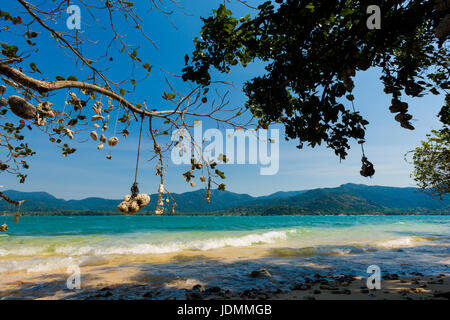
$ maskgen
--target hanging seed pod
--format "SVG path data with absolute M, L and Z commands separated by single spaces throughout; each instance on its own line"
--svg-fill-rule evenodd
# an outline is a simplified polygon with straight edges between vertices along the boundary
M 55 116 L 54 111 L 51 107 L 53 104 L 50 102 L 46 101 L 46 102 L 39 103 L 36 108 L 38 113 L 41 117 L 52 118 Z
M 117 144 L 119 140 L 117 137 L 111 137 L 108 141 L 109 146 L 113 146 L 117 145 Z
M 163 206 L 164 204 L 164 200 L 161 193 L 157 195 L 159 196 L 158 197 L 157 206 Z
M 173 204 L 171 208 L 171 214 L 175 214 L 175 204 Z
M 8 104 L 6 100 L 6 99 L 2 97 L 1 99 L 0 97 L 0 107 L 8 106 L 6 105 Z
M 104 147 L 104 145 L 100 143 L 97 147 L 98 150 L 102 150 Z
M 91 117 L 91 120 L 94 121 L 103 120 L 104 118 L 104 117 L 99 115 L 95 115 Z
M 96 103 L 92 106 L 92 108 L 96 114 L 100 116 L 102 112 L 102 109 L 100 105 L 98 105 L 98 102 Z
M 208 203 L 210 203 L 211 197 L 211 192 L 209 189 L 206 194 L 206 199 Z
M 96 123 L 92 125 L 96 128 L 99 128 L 100 126 Z
M 201 176 L 200 179 L 201 182 L 205 182 L 206 180 L 207 179 L 203 176 Z
M 401 125 L 400 123 L 401 127 L 402 127 L 406 129 L 413 130 L 415 130 L 415 127 L 411 125 L 409 121 L 403 121 L 402 123 L 401 121 Z
M 85 102 L 83 106 L 83 102 L 77 97 L 75 93 L 71 92 L 69 92 L 69 94 L 71 98 L 71 100 L 66 103 L 73 105 L 75 110 L 81 110 L 85 104 Z
M 106 143 L 106 139 L 107 140 L 105 135 L 103 134 L 101 134 L 100 138 L 100 142 L 105 143 Z
M 156 207 L 155 212 L 156 215 L 162 215 L 164 212 L 164 208 L 162 207 Z
M 355 85 L 354 84 L 353 80 L 351 78 L 345 77 L 344 80 L 344 86 L 345 86 L 347 91 L 350 92 L 352 92 L 354 88 Z
M 8 226 L 5 224 L 1 225 L 0 226 L 0 232 L 6 232 L 8 230 Z
M 2 85 L 0 85 L 0 95 L 3 95 L 4 94 L 6 90 L 6 86 Z
M 164 185 L 162 184 L 160 184 L 158 189 L 158 193 L 164 193 Z
M 375 170 L 373 165 L 364 155 L 361 160 L 362 162 L 362 167 L 360 173 L 363 177 L 370 177 L 374 175 L 375 174 Z
M 64 128 L 63 130 L 70 139 L 73 139 L 74 137 L 74 132 L 71 130 L 67 128 Z
M 39 113 L 38 113 L 36 117 L 35 123 L 37 126 L 41 126 L 45 125 L 47 121 L 45 117 L 41 117 Z
M 13 113 L 22 118 L 27 120 L 36 118 L 36 109 L 32 104 L 28 102 L 24 99 L 18 96 L 13 95 L 8 98 L 8 103 L 10 106 Z
M 346 77 L 352 77 L 356 75 L 355 70 L 351 68 L 346 68 L 348 69 L 344 70 L 342 77 L 344 81 Z
M 195 187 L 195 182 L 191 181 L 193 182 L 190 182 L 191 187 Z
M 400 113 L 396 115 L 394 119 L 398 122 L 402 122 L 407 121 L 412 119 L 412 115 L 408 114 Z
M 107 155 L 106 158 L 106 159 L 111 160 L 112 158 L 112 156 L 111 155 Z
M 147 206 L 150 201 L 150 196 L 146 194 L 137 194 L 137 195 L 133 197 L 132 195 L 126 195 L 123 200 L 119 205 L 118 210 L 126 214 L 132 214 L 136 213 L 140 210 Z
M 402 113 L 406 113 L 408 109 L 408 104 L 404 102 L 398 101 L 400 100 L 394 100 L 393 98 L 392 103 L 392 104 L 389 108 L 390 112 L 393 113 L 398 113 L 398 112 Z
M 94 131 L 93 130 L 90 134 L 90 137 L 95 141 L 97 141 L 98 137 L 97 133 Z

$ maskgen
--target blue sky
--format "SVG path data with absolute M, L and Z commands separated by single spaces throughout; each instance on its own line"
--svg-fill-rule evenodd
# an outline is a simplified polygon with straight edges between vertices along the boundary
M 415 186 L 410 176 L 413 167 L 404 161 L 404 154 L 417 146 L 430 130 L 439 128 L 440 124 L 436 116 L 444 101 L 444 96 L 428 96 L 420 99 L 406 100 L 414 117 L 413 124 L 417 129 L 411 132 L 400 127 L 388 109 L 391 97 L 384 95 L 377 68 L 356 74 L 355 86 L 356 107 L 370 123 L 366 133 L 366 154 L 375 165 L 376 175 L 370 179 L 359 176 L 361 152 L 357 144 L 353 143 L 347 159 L 341 162 L 330 149 L 324 147 L 296 149 L 297 141 L 286 142 L 281 138 L 280 151 L 280 169 L 277 175 L 263 176 L 259 174 L 260 168 L 255 165 L 231 165 L 223 166 L 227 179 L 227 190 L 254 195 L 265 195 L 281 190 L 285 191 L 338 186 L 348 182 L 375 185 L 402 186 Z M 96 151 L 96 144 L 92 142 L 77 144 L 77 153 L 63 159 L 56 147 L 49 142 L 47 137 L 34 130 L 29 138 L 31 147 L 38 153 L 29 160 L 31 166 L 26 184 L 19 184 L 16 178 L 2 173 L 0 184 L 6 188 L 27 191 L 46 191 L 60 198 L 77 199 L 93 196 L 117 199 L 127 193 L 133 180 L 137 141 L 136 126 L 132 126 L 131 135 L 112 150 L 113 160 L 105 160 L 106 151 L 102 152 Z M 192 51 L 193 46 L 192 39 L 198 35 L 201 25 L 200 16 L 207 16 L 223 1 L 201 0 L 184 0 L 184 12 L 178 9 L 170 18 L 177 28 L 173 28 L 166 17 L 143 6 L 140 10 L 144 19 L 142 23 L 159 48 L 155 49 L 150 43 L 142 42 L 140 51 L 153 66 L 150 77 L 139 84 L 135 92 L 127 96 L 133 101 L 146 101 L 148 106 L 169 107 L 160 97 L 163 90 L 168 90 L 162 69 L 179 75 L 184 62 L 184 55 Z M 79 74 L 72 62 L 54 44 L 54 40 L 44 31 L 38 38 L 43 44 L 35 60 L 39 68 L 53 79 L 55 75 Z M 230 75 L 217 75 L 218 79 L 233 82 L 233 86 L 221 87 L 222 91 L 229 90 L 230 105 L 243 106 L 245 98 L 241 90 L 241 83 L 264 71 L 261 64 L 254 64 L 245 69 L 235 68 Z M 153 193 L 157 191 L 159 178 L 155 176 L 154 162 L 147 161 L 151 156 L 152 143 L 144 133 L 143 148 L 139 185 L 142 192 Z M 85 55 L 99 55 L 106 38 L 103 30 L 95 25 L 87 13 L 82 11 L 82 27 L 86 35 L 99 42 L 85 51 Z M 199 183 L 194 189 L 186 183 L 181 175 L 189 167 L 170 165 L 166 178 L 166 186 L 172 192 L 192 191 L 202 187 Z M 119 57 L 109 64 L 108 75 L 118 80 L 124 74 L 128 75 L 131 66 L 121 63 Z M 238 17 L 252 10 L 233 2 L 229 5 Z M 16 12 L 21 9 L 17 3 L 7 2 L 5 11 Z M 65 93 L 56 95 L 52 100 L 56 107 L 63 104 Z M 204 130 L 215 126 L 211 123 L 203 122 Z M 64 23 L 59 23 L 56 28 L 66 32 Z M 129 33 L 130 41 L 141 41 Z M 106 17 L 99 16 L 100 21 Z

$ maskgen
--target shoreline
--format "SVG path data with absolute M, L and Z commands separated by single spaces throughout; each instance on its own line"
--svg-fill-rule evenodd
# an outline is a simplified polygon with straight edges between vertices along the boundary
M 107 261 L 93 259 L 89 264 L 79 264 L 81 289 L 68 290 L 67 281 L 75 270 L 66 266 L 56 270 L 31 272 L 23 271 L 0 273 L 0 300 L 40 299 L 45 300 L 233 300 L 409 300 L 450 299 L 450 270 L 443 266 L 442 271 L 418 269 L 407 271 L 401 267 L 404 262 L 398 261 L 394 267 L 382 266 L 381 281 L 381 290 L 367 290 L 367 264 L 357 266 L 341 263 L 339 268 L 328 258 L 295 260 L 266 256 L 265 252 L 246 249 L 225 248 L 221 250 L 200 253 L 194 251 L 190 252 L 143 256 L 133 261 L 116 256 Z M 353 255 L 344 255 L 336 258 L 349 258 Z M 448 265 L 448 259 L 440 262 Z

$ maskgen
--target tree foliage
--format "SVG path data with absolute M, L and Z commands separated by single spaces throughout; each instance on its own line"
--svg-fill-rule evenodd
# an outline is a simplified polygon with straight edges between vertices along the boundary
M 421 146 L 411 151 L 412 155 L 412 162 L 414 166 L 414 171 L 411 176 L 422 190 L 429 192 L 434 195 L 438 195 L 442 199 L 445 195 L 450 193 L 450 105 L 450 94 L 446 95 L 446 105 L 441 111 L 439 115 L 444 127 L 440 130 L 433 130 L 427 136 L 427 140 L 421 142 Z
M 203 19 L 204 24 L 199 38 L 194 38 L 195 48 L 190 63 L 184 69 L 183 79 L 194 81 L 206 87 L 211 83 L 211 72 L 213 68 L 224 73 L 229 73 L 233 66 L 240 64 L 245 67 L 251 62 L 258 61 L 266 63 L 265 74 L 248 80 L 243 87 L 248 99 L 245 105 L 259 121 L 259 125 L 264 128 L 273 123 L 285 124 L 287 139 L 298 139 L 300 149 L 305 141 L 312 147 L 324 143 L 341 158 L 346 158 L 350 138 L 363 142 L 367 121 L 352 108 L 354 83 L 352 79 L 356 73 L 374 67 L 380 67 L 382 74 L 381 78 L 385 93 L 392 96 L 392 103 L 389 108 L 402 127 L 413 130 L 411 123 L 412 115 L 408 113 L 408 104 L 402 101 L 403 96 L 421 97 L 430 92 L 436 95 L 449 88 L 449 72 L 448 29 L 443 28 L 448 18 L 448 1 L 404 1 L 390 0 L 376 1 L 381 10 L 381 29 L 369 30 L 366 24 L 368 18 L 367 7 L 375 3 L 369 0 L 352 1 L 348 0 L 313 1 L 276 0 L 263 2 L 253 17 L 249 15 L 238 19 L 222 4 L 211 16 Z
M 287 139 L 299 139 L 298 149 L 306 142 L 313 147 L 324 143 L 341 158 L 346 158 L 350 138 L 363 144 L 367 122 L 353 107 L 353 78 L 357 72 L 373 67 L 381 67 L 384 90 L 393 97 L 390 110 L 402 127 L 413 129 L 407 103 L 402 101 L 403 96 L 420 97 L 428 93 L 439 94 L 449 87 L 448 22 L 448 0 L 409 1 L 387 0 L 378 1 L 382 15 L 382 29 L 370 31 L 366 25 L 368 6 L 374 4 L 368 0 L 346 0 L 266 1 L 258 7 L 257 12 L 238 19 L 223 4 L 205 19 L 200 36 L 194 39 L 195 50 L 191 55 L 186 55 L 182 78 L 190 84 L 187 93 L 177 90 L 169 80 L 161 91 L 161 101 L 155 103 L 136 98 L 134 92 L 151 74 L 153 66 L 147 52 L 141 50 L 144 42 L 157 46 L 146 32 L 144 15 L 135 1 L 109 0 L 93 4 L 82 2 L 83 18 L 92 17 L 91 29 L 103 32 L 81 32 L 65 28 L 67 1 L 58 0 L 36 4 L 25 0 L 16 0 L 11 13 L 0 9 L 0 72 L 2 84 L 0 95 L 0 148 L 7 155 L 0 157 L 0 172 L 16 173 L 21 183 L 26 179 L 27 159 L 35 153 L 26 141 L 31 130 L 39 130 L 48 136 L 49 141 L 59 147 L 63 156 L 68 156 L 77 150 L 71 143 L 83 141 L 82 131 L 88 131 L 99 152 L 105 152 L 104 145 L 107 141 L 111 147 L 122 142 L 130 134 L 132 121 L 148 120 L 148 129 L 153 146 L 152 157 L 158 159 L 154 170 L 161 179 L 159 203 L 164 203 L 163 194 L 172 197 L 164 185 L 165 164 L 163 154 L 178 144 L 167 142 L 168 133 L 177 129 L 190 131 L 196 118 L 206 118 L 236 129 L 246 128 L 249 122 L 241 117 L 245 107 L 256 120 L 258 128 L 265 128 L 274 123 L 285 124 Z M 228 74 L 236 64 L 244 66 L 256 61 L 265 63 L 265 74 L 247 81 L 243 89 L 248 98 L 244 108 L 227 107 L 226 93 L 210 100 L 212 84 L 216 82 L 211 76 L 212 68 Z M 221 180 L 226 176 L 216 166 L 221 161 L 192 160 L 190 170 L 182 175 L 193 187 L 196 176 L 207 186 L 209 201 L 211 182 L 223 191 L 225 187 Z M 45 64 L 51 62 L 48 56 L 43 56 L 43 46 L 50 45 L 49 39 L 53 42 L 52 55 L 68 63 L 61 63 L 60 74 L 55 75 L 47 70 Z M 158 1 L 151 0 L 148 7 L 169 17 L 171 11 L 164 6 L 167 2 L 182 10 L 176 0 Z M 132 71 L 128 74 L 111 72 L 118 67 Z M 64 100 L 54 94 L 59 90 L 67 95 Z M 182 147 L 191 150 L 195 145 L 184 146 L 180 141 Z

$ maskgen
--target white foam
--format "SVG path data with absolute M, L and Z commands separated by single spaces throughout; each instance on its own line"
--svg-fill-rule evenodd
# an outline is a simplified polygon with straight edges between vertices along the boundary
M 43 273 L 56 270 L 61 270 L 61 272 L 65 272 L 69 266 L 77 266 L 81 267 L 90 266 L 96 266 L 105 264 L 109 261 L 105 258 L 100 256 L 84 256 L 82 257 L 53 257 L 36 259 L 20 260 L 13 260 L 3 261 L 0 265 L 0 273 L 22 272 L 24 271 L 30 273 Z
M 140 243 L 129 245 L 103 246 L 64 246 L 55 248 L 55 253 L 71 256 L 90 255 L 133 255 L 156 254 L 160 254 L 177 252 L 185 250 L 199 250 L 204 251 L 226 247 L 242 247 L 249 246 L 260 243 L 270 244 L 280 240 L 286 240 L 288 231 L 271 231 L 260 234 L 253 234 L 237 237 L 215 238 L 204 240 L 181 241 L 161 243 Z
M 75 265 L 82 267 L 106 264 L 108 260 L 105 256 L 112 255 L 137 255 L 154 254 L 173 253 L 188 250 L 199 250 L 204 251 L 226 247 L 243 247 L 263 243 L 272 243 L 282 240 L 286 240 L 288 231 L 272 231 L 264 233 L 257 233 L 234 237 L 214 238 L 202 240 L 181 241 L 177 241 L 161 243 L 138 243 L 126 245 L 111 245 L 59 246 L 53 249 L 56 256 L 29 259 L 25 260 L 5 260 L 0 263 L 0 273 L 24 271 L 32 273 L 45 272 L 62 269 Z M 0 249 L 0 256 L 14 255 L 21 256 L 35 256 L 46 251 L 46 247 L 26 247 L 14 249 Z
M 32 272 L 45 272 L 58 269 L 65 268 L 71 265 L 79 265 L 80 261 L 71 257 L 59 258 L 61 257 L 52 257 L 54 258 L 33 259 L 25 260 L 3 261 L 0 267 L 0 273 L 7 272 L 17 272 L 21 271 Z
M 28 256 L 35 255 L 41 253 L 45 251 L 45 248 L 39 247 L 17 247 L 13 249 L 1 249 L 0 247 L 0 256 L 16 255 L 17 256 Z
M 414 245 L 417 241 L 417 239 L 413 237 L 403 237 L 401 238 L 383 241 L 376 242 L 375 245 L 376 247 L 385 248 L 394 248 L 409 247 L 414 246 Z

